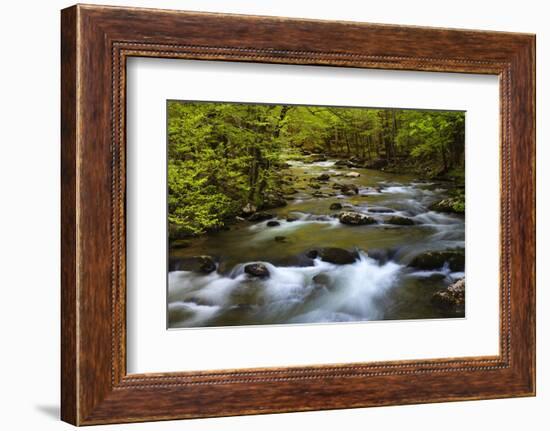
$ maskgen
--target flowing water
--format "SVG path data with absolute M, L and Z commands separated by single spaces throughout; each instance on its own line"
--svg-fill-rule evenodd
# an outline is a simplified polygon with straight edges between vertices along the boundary
M 464 312 L 445 311 L 433 306 L 431 300 L 432 294 L 465 274 L 451 273 L 447 266 L 431 271 L 419 271 L 406 266 L 414 256 L 424 251 L 464 248 L 464 217 L 427 210 L 430 203 L 447 197 L 448 191 L 445 185 L 418 181 L 414 177 L 364 169 L 339 169 L 333 161 L 313 163 L 293 162 L 287 172 L 292 179 L 288 206 L 269 211 L 280 226 L 269 227 L 266 221 L 254 223 L 244 221 L 231 226 L 229 230 L 210 234 L 192 240 L 188 248 L 170 250 L 170 258 L 209 254 L 217 260 L 217 270 L 207 275 L 186 271 L 171 271 L 168 276 L 168 321 L 171 328 L 184 327 L 360 321 L 366 320 L 462 317 Z M 353 264 L 339 265 L 306 257 L 307 250 L 335 247 L 357 251 L 358 257 Z M 341 224 L 334 215 L 347 210 L 363 213 L 375 218 L 378 224 L 354 226 Z M 244 272 L 244 265 L 261 261 L 271 274 L 266 278 L 252 277 Z M 388 225 L 384 220 L 395 215 L 412 218 L 416 224 L 408 226 Z M 358 195 L 346 196 L 332 186 L 337 183 L 354 184 L 358 189 Z M 316 177 L 324 173 L 330 174 L 330 181 L 316 181 Z M 343 210 L 329 210 L 332 203 L 342 203 Z M 361 174 L 356 178 L 345 177 L 351 171 Z M 319 189 L 312 188 L 310 184 L 319 185 Z

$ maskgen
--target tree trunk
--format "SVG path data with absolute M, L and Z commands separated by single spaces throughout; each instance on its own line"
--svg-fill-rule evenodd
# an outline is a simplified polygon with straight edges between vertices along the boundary
M 256 203 L 256 196 L 257 186 L 259 174 L 259 168 L 261 160 L 261 156 L 259 148 L 253 147 L 251 153 L 252 159 L 250 167 L 249 176 L 249 201 Z
M 397 131 L 396 133 L 397 127 L 396 118 L 396 114 L 394 109 L 391 110 L 392 114 L 392 158 L 395 159 L 396 155 L 396 137 Z
M 448 165 L 448 161 L 445 147 L 443 145 L 441 148 L 441 153 L 443 164 L 443 173 L 447 173 L 449 168 Z

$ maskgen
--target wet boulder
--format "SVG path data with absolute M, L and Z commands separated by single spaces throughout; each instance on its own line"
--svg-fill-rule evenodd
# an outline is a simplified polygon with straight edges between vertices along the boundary
M 463 278 L 450 285 L 446 288 L 435 293 L 432 297 L 432 303 L 437 306 L 444 309 L 453 309 L 457 308 L 464 307 L 465 303 L 465 278 Z
M 274 215 L 269 213 L 263 212 L 257 212 L 248 217 L 248 220 L 252 222 L 256 222 L 268 220 L 274 218 Z
M 367 225 L 376 223 L 375 219 L 367 215 L 356 212 L 350 211 L 345 211 L 347 212 L 342 212 L 339 216 L 340 223 L 348 225 Z
M 465 261 L 465 254 L 464 249 L 453 249 L 455 250 L 432 251 L 425 252 L 415 256 L 408 266 L 424 270 L 436 270 L 441 268 L 446 264 L 448 264 L 451 271 L 464 271 Z
M 413 225 L 416 223 L 411 218 L 399 216 L 392 216 L 386 219 L 385 220 L 386 225 L 387 224 L 403 226 L 408 226 Z
M 260 263 L 252 263 L 254 264 L 249 264 L 244 267 L 244 272 L 254 277 L 258 277 L 262 278 L 269 277 L 270 274 L 268 269 L 264 264 Z
M 353 184 L 342 184 L 342 186 L 340 189 L 341 193 L 348 196 L 355 195 L 359 193 L 359 190 L 357 186 Z
M 204 274 L 208 274 L 216 270 L 216 264 L 213 258 L 205 255 L 206 256 L 197 256 L 176 258 L 171 258 L 169 262 L 169 271 L 190 271 Z
M 340 190 L 341 193 L 347 195 L 353 195 L 358 194 L 359 190 L 357 186 L 353 184 L 347 184 L 337 183 L 332 186 L 332 188 L 336 190 Z
M 371 249 L 373 250 L 368 250 L 367 254 L 369 258 L 376 260 L 379 265 L 383 265 L 385 264 L 392 259 L 395 254 L 395 250 L 379 249 Z
M 342 208 L 342 204 L 337 202 L 336 203 L 332 203 L 329 208 L 331 210 L 341 210 Z
M 357 251 L 349 251 L 344 249 L 338 248 L 330 247 L 328 248 L 324 248 L 317 250 L 311 250 L 307 253 L 307 257 L 312 259 L 319 258 L 324 261 L 335 264 L 341 265 L 354 263 L 359 257 Z

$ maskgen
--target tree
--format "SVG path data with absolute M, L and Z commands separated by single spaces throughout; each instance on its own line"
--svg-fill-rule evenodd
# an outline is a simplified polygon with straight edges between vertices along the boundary
M 361 161 L 383 159 L 388 168 L 430 175 L 448 175 L 461 173 L 463 182 L 464 150 L 464 112 L 413 110 L 223 103 L 206 103 L 169 101 L 168 106 L 168 219 L 171 227 L 184 235 L 194 235 L 221 228 L 238 214 L 247 202 L 259 207 L 270 205 L 269 200 L 281 195 L 282 181 L 281 164 L 287 156 L 299 157 L 308 153 L 321 153 L 338 158 L 352 158 Z

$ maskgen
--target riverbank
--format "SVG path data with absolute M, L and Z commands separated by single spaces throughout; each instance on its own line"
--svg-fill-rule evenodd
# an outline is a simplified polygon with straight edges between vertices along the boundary
M 298 163 L 305 165 L 312 164 L 327 164 L 332 166 L 333 174 L 321 173 L 321 178 L 308 178 L 308 186 L 317 190 L 313 197 L 328 198 L 337 195 L 332 191 L 324 192 L 316 181 L 321 182 L 339 177 L 352 178 L 357 174 L 353 169 L 366 169 L 370 171 L 378 171 L 399 176 L 415 177 L 416 181 L 439 185 L 447 190 L 447 196 L 443 199 L 432 202 L 430 209 L 435 211 L 447 213 L 464 214 L 465 208 L 465 198 L 464 175 L 453 171 L 444 176 L 440 175 L 434 176 L 415 166 L 389 164 L 383 159 L 366 160 L 356 157 L 343 158 L 339 155 L 327 155 L 323 153 L 310 153 L 306 151 L 301 151 L 285 156 L 279 166 L 278 189 L 265 195 L 260 206 L 249 202 L 236 210 L 217 225 L 203 233 L 206 234 L 226 230 L 244 220 L 257 221 L 266 216 L 263 212 L 287 206 L 288 202 L 293 200 L 298 190 L 303 187 L 303 176 L 294 176 L 291 168 Z M 171 224 L 169 228 L 169 242 L 174 245 L 185 246 L 191 239 L 201 235 L 191 234 L 185 229 L 179 229 L 177 225 Z M 351 183 L 337 183 L 334 187 L 338 188 L 344 194 L 352 195 L 357 191 L 356 186 Z

